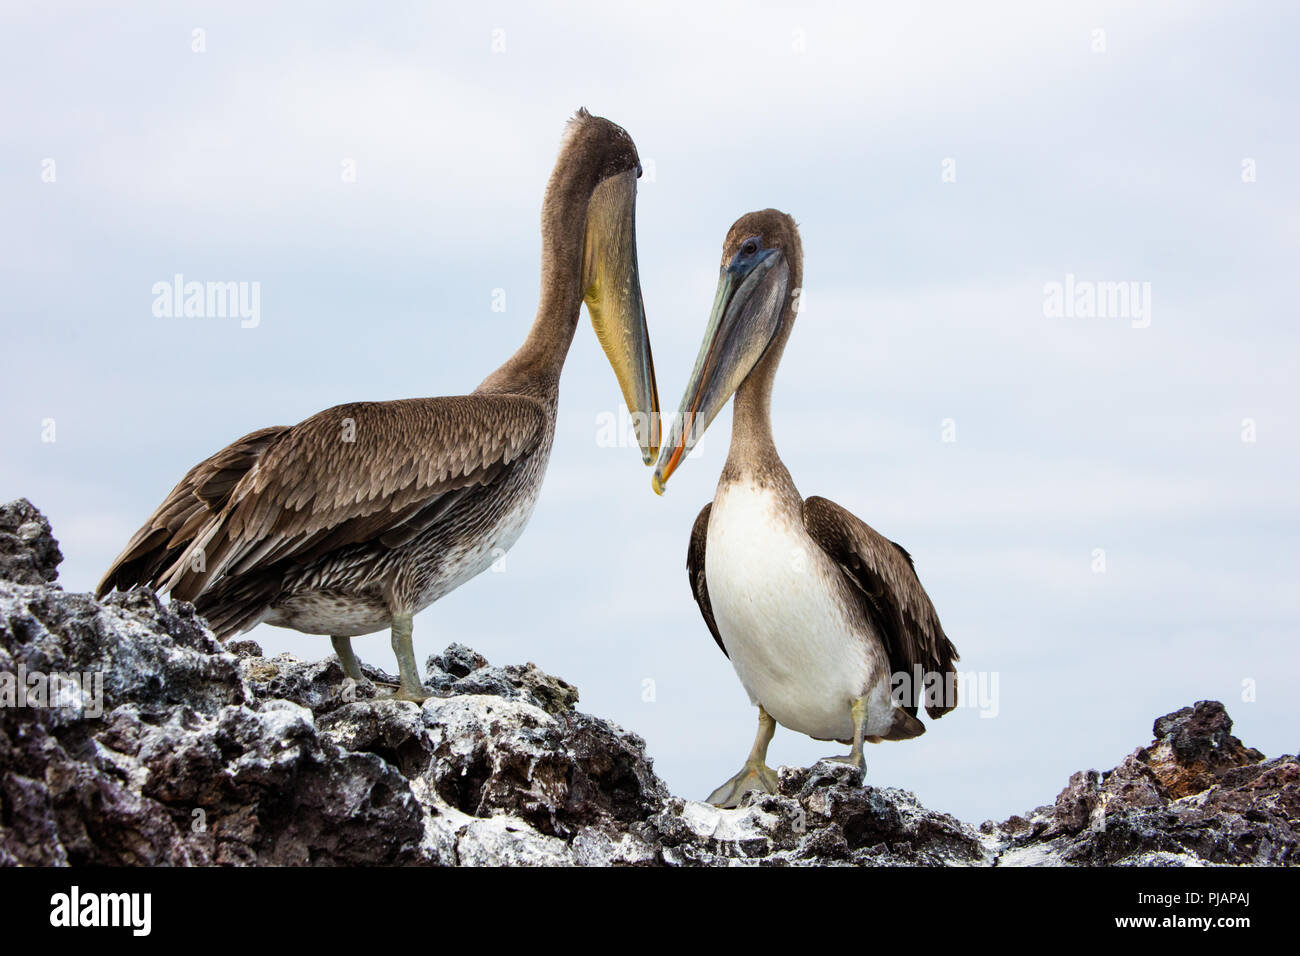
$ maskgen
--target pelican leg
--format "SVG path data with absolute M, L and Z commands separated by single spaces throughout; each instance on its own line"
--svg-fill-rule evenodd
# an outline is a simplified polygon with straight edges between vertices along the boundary
M 422 684 L 412 645 L 412 633 L 413 627 L 412 614 L 394 615 L 391 630 L 391 642 L 398 663 L 400 686 L 394 695 L 395 699 L 407 700 L 419 703 L 427 699 L 429 695 Z
M 864 730 L 867 714 L 867 699 L 863 697 L 854 700 L 851 706 L 851 712 L 854 730 L 854 737 L 850 753 L 847 755 L 825 758 L 835 762 L 845 763 L 865 769 L 863 753 Z
M 745 793 L 753 789 L 773 794 L 778 792 L 778 782 L 776 774 L 766 763 L 767 750 L 775 732 L 776 722 L 760 704 L 758 708 L 758 730 L 752 750 L 741 770 L 712 793 L 708 798 L 708 802 L 716 806 L 729 808 L 738 806 Z
M 331 636 L 331 640 L 334 650 L 340 661 L 346 677 L 358 682 L 364 680 L 359 661 L 352 649 L 350 637 L 342 636 Z

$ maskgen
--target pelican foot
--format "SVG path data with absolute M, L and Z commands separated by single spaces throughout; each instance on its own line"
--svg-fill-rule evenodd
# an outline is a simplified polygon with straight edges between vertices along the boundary
M 866 766 L 861 754 L 859 753 L 851 753 L 847 755 L 839 755 L 822 758 L 823 761 L 836 763 L 840 763 L 860 768 L 865 772 Z
M 421 704 L 432 696 L 423 688 L 416 689 L 398 686 L 390 696 L 390 699 L 408 701 Z
M 771 794 L 778 793 L 778 779 L 774 770 L 761 762 L 748 762 L 738 773 L 715 790 L 707 799 L 707 803 L 724 808 L 733 808 L 739 806 L 743 797 L 747 792 L 755 790 Z

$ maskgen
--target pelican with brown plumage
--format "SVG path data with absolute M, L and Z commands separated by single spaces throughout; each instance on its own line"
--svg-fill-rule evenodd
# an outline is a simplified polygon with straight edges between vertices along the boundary
M 802 283 L 802 252 L 798 229 L 789 215 L 770 209 L 745 215 L 731 227 L 724 244 L 720 278 L 706 335 L 670 435 L 662 448 L 651 484 L 658 493 L 722 408 L 735 395 L 731 444 L 714 499 L 695 520 L 686 557 L 692 592 L 711 634 L 731 663 L 758 712 L 758 734 L 743 769 L 709 796 L 710 803 L 736 807 L 747 790 L 777 791 L 777 777 L 765 760 L 777 724 L 818 739 L 852 744 L 848 756 L 834 758 L 863 768 L 863 743 L 914 738 L 926 730 L 916 715 L 921 699 L 934 719 L 955 707 L 954 650 L 905 550 L 827 498 L 801 496 L 775 448 L 770 421 L 771 387 L 794 322 Z
M 221 639 L 264 623 L 330 636 L 348 678 L 364 679 L 350 639 L 388 628 L 401 675 L 397 696 L 414 701 L 426 698 L 412 646 L 413 615 L 488 567 L 519 537 L 532 512 L 544 477 L 555 431 L 560 376 L 584 303 L 633 417 L 645 464 L 653 464 L 658 444 L 658 398 L 639 282 L 635 240 L 635 195 L 641 169 L 635 143 L 620 126 L 582 110 L 570 121 L 543 200 L 541 292 L 537 314 L 523 345 L 469 395 L 347 404 L 325 410 L 294 426 L 262 428 L 231 444 L 190 470 L 126 546 L 97 587 L 98 595 L 143 584 L 193 603 Z

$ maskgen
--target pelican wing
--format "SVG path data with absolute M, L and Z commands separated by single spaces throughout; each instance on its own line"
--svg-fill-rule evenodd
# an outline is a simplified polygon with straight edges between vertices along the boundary
M 276 426 L 258 430 L 239 439 L 194 467 L 181 479 L 151 516 L 129 541 L 97 586 L 96 595 L 101 598 L 115 587 L 124 591 L 138 584 L 154 583 L 162 570 L 172 564 L 193 538 L 195 532 L 223 508 L 235 486 L 261 456 L 290 427 Z
M 709 630 L 724 655 L 729 656 L 715 621 L 708 592 L 705 570 L 706 541 L 712 503 L 705 505 L 695 521 L 692 529 L 687 556 L 687 570 L 693 595 Z
M 958 654 L 943 630 L 934 607 L 916 575 L 910 555 L 902 547 L 884 537 L 848 511 L 826 498 L 810 497 L 804 501 L 804 522 L 809 535 L 838 565 L 860 595 L 863 608 L 885 644 L 892 672 L 913 674 L 918 664 L 926 675 L 953 673 Z M 930 717 L 938 717 L 952 709 L 955 699 L 926 704 Z M 916 706 L 905 708 L 915 717 Z
M 303 563 L 337 548 L 373 540 L 394 548 L 437 522 L 457 498 L 476 487 L 492 483 L 536 448 L 544 433 L 545 409 L 540 401 L 521 395 L 477 395 L 340 405 L 320 413 L 291 428 L 279 430 L 258 453 L 238 459 L 246 467 L 236 480 L 228 467 L 219 471 L 208 465 L 232 450 L 228 448 L 196 468 L 169 497 L 183 499 L 171 509 L 186 509 L 188 534 L 175 558 L 146 582 L 181 599 L 193 600 L 225 576 L 242 574 L 288 558 Z M 199 484 L 190 477 L 205 468 L 224 477 Z M 145 528 L 171 515 L 166 501 Z M 183 489 L 207 511 L 193 511 Z M 112 569 L 104 581 L 122 582 Z M 220 495 L 220 484 L 233 481 Z

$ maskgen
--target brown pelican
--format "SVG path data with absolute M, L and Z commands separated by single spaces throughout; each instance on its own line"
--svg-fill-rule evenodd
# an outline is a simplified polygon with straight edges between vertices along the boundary
M 776 776 L 766 763 L 766 753 L 777 723 L 815 738 L 853 744 L 849 756 L 833 758 L 863 767 L 862 742 L 908 739 L 925 732 L 915 705 L 923 692 L 930 717 L 939 717 L 956 705 L 953 663 L 958 657 L 916 575 L 909 554 L 832 501 L 818 497 L 802 498 L 774 446 L 770 423 L 771 388 L 784 347 L 794 324 L 802 278 L 802 252 L 798 229 L 789 215 L 770 209 L 745 215 L 730 228 L 723 249 L 721 274 L 704 342 L 652 480 L 657 493 L 734 393 L 735 399 L 731 446 L 712 504 L 706 505 L 694 522 L 687 557 L 688 580 L 705 621 L 758 710 L 758 734 L 744 768 L 709 796 L 710 803 L 735 807 L 748 789 L 776 790 Z
M 542 212 L 541 297 L 536 317 L 522 346 L 469 395 L 347 404 L 323 411 L 294 426 L 265 428 L 245 436 L 191 469 L 130 541 L 100 582 L 97 594 L 142 584 L 194 603 L 221 639 L 264 622 L 330 638 L 348 677 L 363 679 L 350 639 L 389 627 L 400 674 L 399 698 L 426 698 L 412 648 L 412 616 L 489 566 L 522 532 L 539 494 L 554 436 L 560 375 L 584 302 L 636 423 L 644 461 L 652 464 L 658 447 L 658 401 L 637 267 L 634 220 L 636 184 L 642 170 L 634 142 L 620 126 L 581 110 L 568 124 L 559 157 L 546 189 Z

